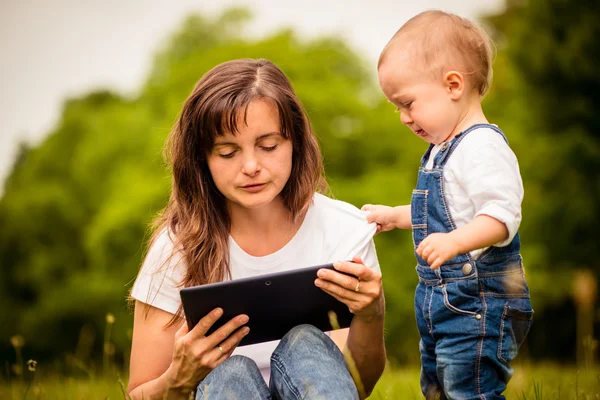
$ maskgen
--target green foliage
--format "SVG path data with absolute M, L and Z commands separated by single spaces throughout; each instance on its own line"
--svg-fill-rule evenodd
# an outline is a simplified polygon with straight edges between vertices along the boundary
M 600 76 L 597 72 L 597 66 L 600 62 L 600 3 L 595 1 L 533 0 L 526 5 L 511 0 L 506 12 L 488 20 L 497 29 L 502 56 L 512 69 L 513 78 L 509 83 L 505 95 L 514 97 L 521 110 L 511 108 L 509 112 L 501 111 L 503 96 L 496 107 L 506 121 L 508 114 L 517 119 L 515 130 L 521 134 L 522 152 L 520 156 L 522 171 L 526 181 L 525 220 L 524 231 L 529 232 L 527 245 L 542 246 L 545 254 L 544 268 L 559 269 L 592 268 L 600 278 L 600 266 L 596 259 L 597 244 L 600 240 L 600 232 L 597 224 L 600 219 L 600 182 L 597 171 L 600 166 L 600 121 L 597 117 L 597 111 L 600 107 Z
M 71 351 L 95 331 L 95 354 L 102 354 L 101 338 L 108 311 L 117 318 L 112 333 L 117 357 L 127 358 L 132 319 L 125 300 L 145 253 L 149 223 L 169 198 L 170 178 L 162 159 L 163 144 L 188 94 L 199 78 L 216 64 L 235 58 L 266 58 L 278 64 L 290 78 L 308 112 L 322 147 L 328 176 L 335 196 L 359 207 L 364 203 L 407 204 L 416 180 L 417 166 L 427 145 L 401 125 L 373 79 L 373 68 L 337 37 L 322 37 L 311 41 L 301 40 L 292 30 L 282 30 L 260 40 L 248 40 L 243 29 L 251 14 L 242 9 L 232 9 L 211 20 L 201 15 L 190 16 L 157 54 L 151 72 L 137 97 L 127 99 L 106 90 L 66 101 L 60 122 L 41 145 L 32 148 L 23 145 L 0 202 L 0 291 L 0 337 L 7 338 L 19 332 L 27 339 L 25 350 L 38 355 L 55 357 Z M 600 182 L 597 176 L 600 144 L 594 111 L 600 107 L 600 80 L 592 68 L 598 64 L 600 15 L 597 3 L 560 0 L 534 0 L 526 6 L 510 1 L 506 13 L 486 19 L 497 35 L 500 50 L 495 65 L 495 81 L 484 105 L 487 116 L 504 129 L 519 159 L 526 192 L 522 225 L 523 251 L 538 319 L 553 327 L 562 318 L 572 321 L 570 305 L 553 317 L 551 310 L 571 296 L 570 272 L 584 265 L 598 271 L 594 251 L 599 238 Z M 379 235 L 375 239 L 383 272 L 387 304 L 386 337 L 390 359 L 396 362 L 418 362 L 418 337 L 414 321 L 413 294 L 416 281 L 411 233 L 398 231 Z M 532 331 L 529 342 L 549 344 L 535 356 L 553 355 L 550 348 L 555 337 L 574 334 L 570 324 L 560 324 L 561 329 Z M 7 341 L 0 348 L 3 359 L 13 359 Z

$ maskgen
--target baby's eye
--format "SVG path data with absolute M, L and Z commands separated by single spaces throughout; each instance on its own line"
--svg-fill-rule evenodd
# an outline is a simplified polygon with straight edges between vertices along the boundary
M 403 107 L 407 109 L 411 109 L 410 108 L 413 102 L 411 101 L 409 102 L 403 103 Z

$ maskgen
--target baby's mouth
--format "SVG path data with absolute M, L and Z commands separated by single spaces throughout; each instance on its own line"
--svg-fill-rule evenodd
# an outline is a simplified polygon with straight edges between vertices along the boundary
M 420 129 L 414 132 L 419 136 L 423 136 L 425 133 L 426 132 L 422 129 Z

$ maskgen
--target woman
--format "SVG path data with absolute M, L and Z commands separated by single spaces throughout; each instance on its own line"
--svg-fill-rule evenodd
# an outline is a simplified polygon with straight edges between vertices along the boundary
M 218 65 L 202 77 L 185 103 L 180 117 L 169 138 L 173 182 L 171 200 L 157 222 L 157 229 L 144 263 L 132 290 L 135 306 L 129 390 L 132 399 L 186 398 L 195 390 L 197 398 L 359 398 L 358 391 L 339 348 L 346 347 L 352 356 L 366 392 L 370 393 L 385 367 L 385 352 L 383 338 L 384 299 L 378 262 L 372 239 L 376 226 L 367 224 L 364 214 L 351 205 L 320 195 L 326 188 L 322 160 L 316 139 L 303 109 L 284 73 L 271 62 L 264 60 L 235 60 Z M 248 329 L 246 315 L 235 317 L 209 336 L 204 335 L 223 312 L 216 308 L 189 331 L 183 317 L 179 296 L 179 288 L 334 262 L 336 270 L 351 274 L 356 278 L 330 270 L 320 270 L 314 284 L 347 305 L 355 315 L 349 329 L 333 331 L 329 336 L 307 324 L 294 328 L 280 341 L 236 348 Z

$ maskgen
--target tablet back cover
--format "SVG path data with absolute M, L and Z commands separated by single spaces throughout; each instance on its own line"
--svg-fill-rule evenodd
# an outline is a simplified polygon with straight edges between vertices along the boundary
M 241 314 L 249 315 L 249 321 L 246 325 L 251 331 L 240 342 L 240 346 L 280 339 L 293 327 L 302 324 L 311 324 L 324 331 L 333 330 L 329 318 L 329 311 L 335 312 L 340 327 L 344 328 L 349 326 L 353 316 L 348 307 L 314 285 L 318 269 L 323 268 L 333 269 L 332 263 L 324 265 L 216 283 L 182 289 L 180 293 L 187 322 L 190 330 L 205 316 L 216 307 L 221 307 L 225 314 L 208 330 L 206 337 L 234 317 Z

